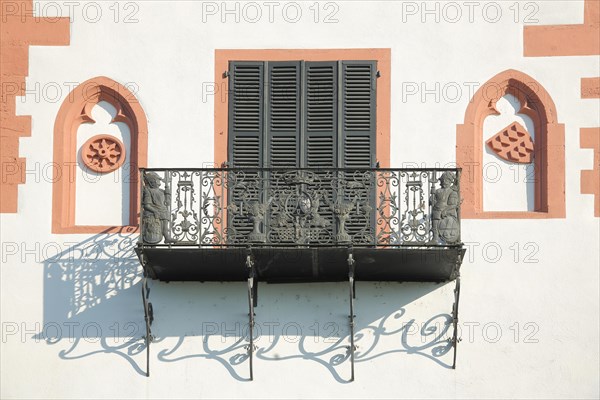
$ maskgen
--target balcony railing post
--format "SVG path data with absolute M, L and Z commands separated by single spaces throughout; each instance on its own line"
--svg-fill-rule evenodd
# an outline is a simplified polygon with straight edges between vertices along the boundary
M 461 228 L 461 209 L 462 201 L 461 188 L 462 170 L 461 168 L 457 168 L 456 173 L 456 182 L 458 197 L 457 215 L 458 229 L 459 229 L 458 234 L 458 243 L 462 243 L 461 234 L 462 229 Z
M 164 171 L 165 195 L 165 201 L 167 209 L 167 215 L 170 217 L 167 221 L 167 226 L 168 238 L 164 237 L 165 241 L 169 240 L 169 246 L 173 235 L 173 228 L 172 223 L 173 219 L 171 202 L 172 198 L 172 194 L 171 189 L 172 188 L 171 181 L 172 176 L 169 169 Z
M 140 186 L 139 184 L 140 189 L 139 198 L 139 237 L 138 241 L 143 247 L 144 243 L 144 231 L 145 227 L 144 222 L 144 209 L 143 200 L 144 200 L 143 196 L 145 184 L 145 168 L 139 168 L 140 180 Z
M 430 178 L 429 187 L 430 187 L 428 199 L 428 216 L 427 223 L 428 240 L 432 242 L 435 235 L 433 231 L 433 224 L 432 217 L 434 198 L 434 193 L 436 188 L 436 184 L 438 180 L 437 171 L 434 170 L 429 173 L 429 180 Z
M 215 217 L 216 220 L 215 231 L 220 233 L 218 235 L 219 239 L 218 242 L 222 245 L 227 243 L 228 239 L 226 236 L 228 233 L 225 228 L 228 224 L 228 215 L 226 211 L 227 207 L 228 197 L 228 193 L 225 189 L 229 178 L 229 172 L 224 168 L 219 171 L 216 171 L 214 175 L 219 176 L 220 173 L 220 200 L 216 206 Z M 215 191 L 216 194 L 216 188 Z
M 202 241 L 202 236 L 203 232 L 202 227 L 203 213 L 202 215 L 203 209 L 203 204 L 204 200 L 203 191 L 203 183 L 202 185 L 204 175 L 206 170 L 200 170 L 198 173 L 199 178 L 198 185 L 198 210 L 197 208 L 198 213 L 198 217 L 196 222 L 198 242 L 197 245 L 200 246 Z M 208 193 L 210 193 L 210 189 L 208 189 Z

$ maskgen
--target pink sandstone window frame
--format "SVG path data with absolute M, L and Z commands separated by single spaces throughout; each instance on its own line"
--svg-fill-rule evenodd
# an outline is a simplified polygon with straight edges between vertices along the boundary
M 227 161 L 228 131 L 228 80 L 223 73 L 229 69 L 229 61 L 281 61 L 294 60 L 317 61 L 348 60 L 376 60 L 380 76 L 377 81 L 377 87 L 376 102 L 377 106 L 376 123 L 376 157 L 382 168 L 390 167 L 390 119 L 391 97 L 390 93 L 391 81 L 391 48 L 360 48 L 357 49 L 215 49 L 215 85 L 217 89 L 214 98 L 214 163 L 218 166 Z
M 54 165 L 61 170 L 60 177 L 53 181 L 53 191 L 52 233 L 64 234 L 71 233 L 135 233 L 139 226 L 139 176 L 138 168 L 147 167 L 147 157 L 148 128 L 146 117 L 140 103 L 131 91 L 119 83 L 107 77 L 100 76 L 87 80 L 76 87 L 64 100 L 57 115 L 54 128 Z M 130 153 L 125 164 L 129 164 L 131 179 L 129 186 L 129 224 L 124 226 L 75 225 L 76 192 L 75 178 L 77 158 L 77 132 L 80 125 L 87 122 L 92 122 L 91 109 L 101 101 L 106 101 L 117 109 L 117 113 L 112 122 L 122 122 L 128 125 L 131 137 Z
M 565 173 L 564 124 L 559 123 L 555 105 L 550 95 L 540 83 L 523 72 L 511 69 L 498 74 L 486 82 L 474 95 L 467 108 L 463 124 L 457 125 L 456 144 L 456 155 L 457 165 L 462 168 L 461 191 L 463 198 L 460 217 L 468 219 L 486 219 L 490 218 L 511 219 L 565 218 Z M 522 108 L 517 112 L 528 116 L 533 120 L 535 132 L 535 211 L 483 211 L 483 122 L 487 116 L 500 114 L 495 107 L 497 101 L 507 94 L 511 94 L 519 100 Z

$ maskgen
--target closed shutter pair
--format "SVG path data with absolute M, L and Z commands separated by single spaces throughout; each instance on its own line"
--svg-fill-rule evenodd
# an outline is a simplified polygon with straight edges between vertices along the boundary
M 234 61 L 230 63 L 229 102 L 229 165 L 236 167 L 273 167 L 371 168 L 375 163 L 376 94 L 376 61 L 343 61 L 321 62 L 290 61 L 280 62 L 240 62 Z
M 229 166 L 236 168 L 318 168 L 323 170 L 314 172 L 323 179 L 332 174 L 331 168 L 350 169 L 341 173 L 351 181 L 353 174 L 352 169 L 375 167 L 376 107 L 376 61 L 339 61 L 317 62 L 295 61 L 273 62 L 231 61 L 229 75 Z M 244 185 L 233 189 L 231 200 L 238 204 L 243 196 L 247 201 L 265 203 L 271 198 L 282 198 L 272 181 L 271 186 L 265 193 L 266 185 L 249 185 L 259 190 L 250 190 Z M 355 216 L 348 221 L 346 228 L 348 235 L 362 242 L 372 242 L 372 223 L 375 211 L 366 215 Z M 254 228 L 248 219 L 238 214 L 231 214 L 230 234 L 237 242 L 253 237 L 250 232 L 263 229 Z M 318 210 L 327 225 L 326 239 L 316 240 L 330 242 L 338 231 L 332 209 L 322 203 Z M 269 241 L 286 242 L 271 231 L 280 215 L 281 207 L 275 205 L 270 210 L 265 221 L 264 231 L 269 231 Z M 372 194 L 370 189 L 346 191 L 345 197 L 357 196 L 365 200 Z M 339 193 L 330 187 L 324 194 L 329 204 L 334 203 Z M 269 172 L 255 175 L 245 175 L 247 179 L 273 179 Z

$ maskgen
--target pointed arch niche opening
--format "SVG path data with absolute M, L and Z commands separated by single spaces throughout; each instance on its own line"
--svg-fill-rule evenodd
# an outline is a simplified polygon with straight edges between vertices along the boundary
M 139 189 L 138 168 L 147 166 L 147 142 L 148 130 L 146 116 L 139 102 L 131 91 L 117 82 L 107 77 L 95 77 L 80 84 L 64 99 L 57 116 L 54 128 L 54 165 L 58 170 L 56 178 L 53 182 L 53 200 L 52 233 L 132 233 L 137 231 L 139 224 Z M 79 128 L 82 124 L 95 122 L 92 116 L 92 110 L 99 102 L 107 102 L 117 110 L 111 122 L 127 124 L 130 135 L 130 148 L 126 156 L 125 162 L 121 165 L 119 179 L 128 179 L 129 203 L 123 207 L 128 207 L 129 224 L 124 226 L 96 225 L 77 225 L 75 220 L 76 216 L 76 179 L 83 166 L 78 165 L 78 144 L 77 137 Z
M 514 70 L 507 70 L 496 75 L 479 88 L 469 103 L 465 115 L 464 123 L 457 125 L 456 156 L 458 166 L 463 168 L 461 183 L 463 202 L 461 209 L 461 217 L 474 219 L 497 218 L 511 219 L 546 218 L 565 218 L 565 172 L 564 149 L 564 124 L 558 123 L 556 108 L 550 95 L 539 82 L 524 73 Z M 521 107 L 518 113 L 528 116 L 533 123 L 535 134 L 534 152 L 533 157 L 535 175 L 534 180 L 534 211 L 485 211 L 483 201 L 483 174 L 485 166 L 483 162 L 483 127 L 486 117 L 500 114 L 496 107 L 496 101 L 507 95 L 512 95 L 517 99 Z

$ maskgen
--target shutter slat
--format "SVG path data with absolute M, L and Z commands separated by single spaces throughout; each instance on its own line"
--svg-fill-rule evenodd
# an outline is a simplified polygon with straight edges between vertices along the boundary
M 297 138 L 293 136 L 284 137 L 286 136 L 277 136 L 272 138 L 270 148 L 271 157 L 270 161 L 273 168 L 291 167 L 296 167 L 297 149 Z

